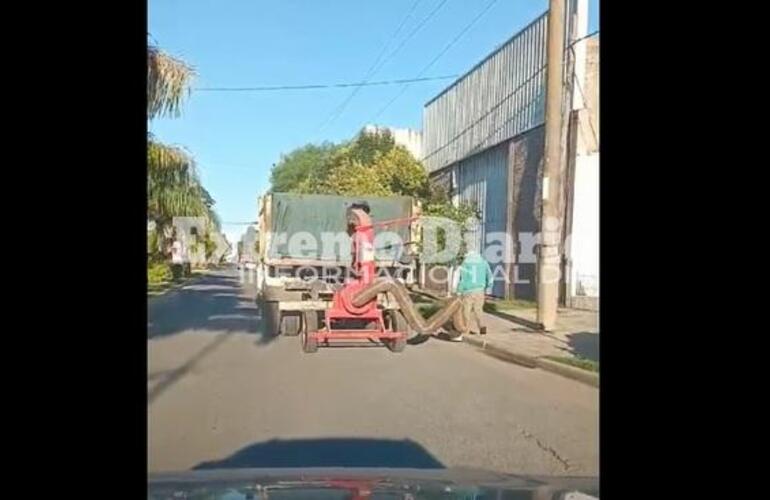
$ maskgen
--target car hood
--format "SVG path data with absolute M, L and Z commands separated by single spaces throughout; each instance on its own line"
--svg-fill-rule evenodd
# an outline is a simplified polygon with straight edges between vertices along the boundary
M 331 468 L 305 468 L 301 469 L 245 469 L 199 470 L 183 472 L 150 474 L 148 482 L 148 499 L 208 499 L 237 500 L 270 498 L 295 499 L 412 499 L 431 498 L 454 499 L 506 498 L 547 500 L 598 498 L 599 486 L 598 478 L 585 476 L 558 477 L 513 475 L 476 469 L 457 468 L 441 469 Z

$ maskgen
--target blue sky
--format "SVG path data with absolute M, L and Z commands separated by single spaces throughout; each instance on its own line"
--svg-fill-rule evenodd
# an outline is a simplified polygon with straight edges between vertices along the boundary
M 391 41 L 391 36 L 416 0 L 148 0 L 148 31 L 163 50 L 188 62 L 199 73 L 193 87 L 216 87 L 318 84 L 361 81 L 387 41 L 387 55 L 443 0 L 421 0 L 397 37 Z M 285 153 L 308 142 L 347 140 L 376 116 L 377 112 L 401 90 L 401 85 L 362 88 L 340 116 L 319 132 L 319 128 L 353 88 L 264 92 L 194 92 L 185 103 L 181 118 L 154 120 L 148 127 L 161 141 L 186 147 L 195 156 L 203 183 L 215 199 L 217 210 L 224 222 L 255 221 L 257 196 L 268 188 L 270 168 Z M 424 76 L 459 74 L 465 71 L 547 8 L 547 0 L 499 0 Z M 412 79 L 488 4 L 488 0 L 447 0 L 431 19 L 370 80 Z M 377 119 L 378 124 L 404 128 L 421 128 L 422 106 L 453 80 L 414 83 Z M 598 0 L 589 0 L 589 32 L 598 29 Z M 224 224 L 223 229 L 230 242 L 238 240 L 246 226 Z

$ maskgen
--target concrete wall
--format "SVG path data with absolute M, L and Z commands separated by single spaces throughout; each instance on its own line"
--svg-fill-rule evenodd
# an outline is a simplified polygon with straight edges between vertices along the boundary
M 577 87 L 577 91 L 583 99 L 582 108 L 578 110 L 579 116 L 577 145 L 577 155 L 598 153 L 599 149 L 599 117 L 599 43 L 598 34 L 580 43 L 586 43 L 586 51 L 585 76 Z
M 423 154 L 422 147 L 422 134 L 420 131 L 411 129 L 401 129 L 383 126 L 368 125 L 363 129 L 368 132 L 374 132 L 388 130 L 394 138 L 395 144 L 405 147 L 416 159 L 420 160 Z
M 584 108 L 577 111 L 577 135 L 574 147 L 575 153 L 573 179 L 571 190 L 572 201 L 571 232 L 569 246 L 570 267 L 568 304 L 572 307 L 584 309 L 598 310 L 599 292 L 599 197 L 600 175 L 599 132 L 599 40 L 597 35 L 586 40 L 586 67 L 585 76 L 581 86 Z
M 419 160 L 422 156 L 422 135 L 420 131 L 409 129 L 392 129 L 392 133 L 394 137 L 396 144 L 401 145 L 411 152 L 414 157 Z
M 576 158 L 574 189 L 574 197 L 571 242 L 571 262 L 572 260 L 570 295 L 599 297 L 599 153 L 588 155 L 581 155 Z

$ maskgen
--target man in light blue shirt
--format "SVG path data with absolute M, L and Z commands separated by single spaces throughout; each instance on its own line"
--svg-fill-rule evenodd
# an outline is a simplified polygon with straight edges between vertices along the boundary
M 486 335 L 486 328 L 483 324 L 483 309 L 486 291 L 491 289 L 493 282 L 493 276 L 490 266 L 481 254 L 476 251 L 470 251 L 465 256 L 459 271 L 459 281 L 456 292 L 463 297 L 463 304 L 466 330 L 451 340 L 461 341 L 464 334 L 471 334 L 471 320 L 474 319 L 478 326 L 479 334 Z

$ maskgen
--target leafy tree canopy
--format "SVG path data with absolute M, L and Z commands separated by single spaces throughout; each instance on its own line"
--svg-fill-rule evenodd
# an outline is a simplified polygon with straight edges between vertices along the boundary
M 335 144 L 327 142 L 320 145 L 308 144 L 285 155 L 272 171 L 271 182 L 273 192 L 294 192 L 310 194 L 333 194 L 353 196 L 382 196 L 399 195 L 412 196 L 422 202 L 424 214 L 445 217 L 456 221 L 465 229 L 469 218 L 477 217 L 475 208 L 465 202 L 453 206 L 447 192 L 440 187 L 432 185 L 422 164 L 404 147 L 396 144 L 390 132 L 386 130 L 368 131 L 364 130 L 351 141 Z

